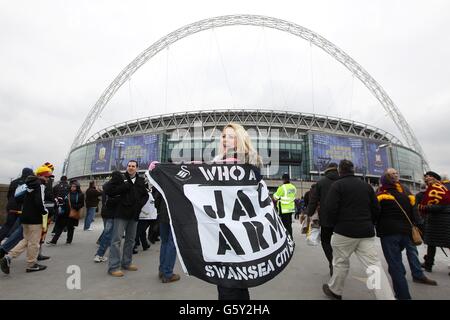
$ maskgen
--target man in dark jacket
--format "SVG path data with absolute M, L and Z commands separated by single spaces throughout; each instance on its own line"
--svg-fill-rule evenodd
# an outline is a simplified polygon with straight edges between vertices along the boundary
M 121 187 L 120 200 L 116 209 L 114 221 L 113 234 L 110 250 L 109 268 L 108 273 L 113 276 L 118 277 L 124 276 L 124 274 L 120 269 L 131 271 L 137 271 L 138 267 L 132 264 L 132 253 L 135 242 L 136 230 L 140 212 L 142 208 L 148 200 L 148 193 L 145 180 L 137 174 L 138 164 L 136 160 L 130 160 L 127 166 L 127 170 L 125 174 L 125 182 L 123 187 Z M 123 254 L 121 259 L 120 250 L 122 237 L 125 231 L 125 239 L 123 249 Z
M 32 272 L 44 270 L 46 266 L 37 264 L 37 259 L 39 252 L 43 221 L 43 215 L 49 214 L 44 205 L 44 198 L 45 186 L 52 173 L 49 168 L 42 166 L 36 170 L 36 176 L 32 175 L 26 179 L 27 191 L 24 199 L 21 217 L 20 217 L 23 228 L 23 234 L 24 238 L 4 257 L 0 261 L 0 268 L 4 273 L 9 274 L 11 259 L 17 257 L 27 249 L 27 267 L 26 272 Z
M 321 227 L 321 242 L 323 250 L 329 263 L 330 275 L 333 275 L 332 258 L 332 248 L 330 243 L 333 232 L 333 228 L 325 212 L 320 208 L 326 203 L 326 197 L 331 186 L 335 181 L 339 179 L 338 166 L 336 163 L 330 163 L 325 171 L 325 176 L 319 180 L 314 189 L 311 189 L 310 200 L 307 209 L 307 214 L 309 217 L 313 216 L 318 206 L 319 223 Z
M 369 289 L 373 289 L 377 299 L 395 299 L 390 284 L 378 258 L 375 246 L 375 238 L 374 223 L 378 220 L 379 210 L 378 202 L 372 187 L 354 175 L 354 167 L 352 162 L 348 160 L 342 160 L 338 167 L 340 179 L 333 183 L 329 190 L 326 202 L 321 208 L 327 217 L 330 224 L 335 229 L 331 239 L 333 253 L 333 275 L 327 284 L 323 284 L 323 291 L 329 297 L 335 299 L 341 299 L 345 280 L 349 270 L 350 256 L 355 253 L 365 268 L 366 273 L 373 275 L 376 281 Z
M 95 213 L 97 210 L 98 205 L 100 200 L 99 197 L 102 196 L 102 192 L 95 187 L 95 181 L 91 181 L 89 184 L 89 188 L 85 191 L 86 197 L 86 214 L 84 224 L 84 231 L 92 231 L 91 224 L 94 221 Z
M 22 204 L 23 200 L 15 198 L 15 192 L 18 186 L 24 184 L 27 177 L 33 174 L 33 170 L 29 168 L 24 168 L 20 177 L 12 181 L 9 186 L 7 194 L 7 205 L 6 209 L 7 213 L 7 220 L 5 224 L 1 227 L 0 232 L 0 242 L 6 237 L 10 235 L 18 225 L 17 217 L 19 217 L 18 212 L 20 212 L 22 208 Z

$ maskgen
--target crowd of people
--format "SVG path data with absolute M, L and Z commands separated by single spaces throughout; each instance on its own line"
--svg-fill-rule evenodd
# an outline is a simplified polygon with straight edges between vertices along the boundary
M 370 185 L 355 175 L 353 162 L 343 159 L 339 164 L 330 162 L 322 177 L 300 200 L 295 185 L 291 183 L 288 174 L 283 174 L 283 183 L 273 195 L 276 209 L 288 234 L 292 236 L 293 217 L 302 221 L 307 218 L 307 230 L 315 226 L 320 229 L 320 242 L 329 268 L 330 280 L 322 286 L 323 294 L 332 299 L 342 299 L 345 281 L 349 272 L 350 258 L 354 253 L 365 269 L 378 268 L 381 284 L 372 288 L 377 299 L 411 299 L 402 254 L 405 250 L 414 282 L 436 286 L 437 282 L 427 277 L 424 271 L 432 272 L 437 248 L 450 249 L 450 182 L 431 170 L 424 175 L 425 184 L 417 195 L 413 195 L 407 187 L 400 182 L 398 172 L 393 168 L 386 169 L 376 190 Z M 74 229 L 79 224 L 81 208 L 86 208 L 83 230 L 89 232 L 100 202 L 104 229 L 97 242 L 98 248 L 93 256 L 94 263 L 108 263 L 107 272 L 111 277 L 124 277 L 124 271 L 138 271 L 138 267 L 133 262 L 133 254 L 137 253 L 140 246 L 144 251 L 157 241 L 161 242 L 158 276 L 162 283 L 170 283 L 180 280 L 180 275 L 173 272 L 176 259 L 176 250 L 166 204 L 161 194 L 139 174 L 137 161 L 129 160 L 125 173 L 113 171 L 111 177 L 100 189 L 92 181 L 84 194 L 77 180 L 69 180 L 65 176 L 53 187 L 53 165 L 47 162 L 34 171 L 28 168 L 23 169 L 20 177 L 11 182 L 8 192 L 7 220 L 0 230 L 0 267 L 4 274 L 9 274 L 13 259 L 27 251 L 27 272 L 43 271 L 47 267 L 40 262 L 50 258 L 42 253 L 49 225 L 55 224 L 46 244 L 54 247 L 64 232 L 67 246 L 74 242 Z M 239 124 L 229 124 L 223 130 L 219 153 L 214 162 L 239 161 L 261 167 L 262 160 L 253 148 L 247 132 Z M 218 287 L 219 299 L 249 300 L 249 289 Z M 411 235 L 415 226 L 422 231 L 427 253 L 422 264 L 416 246 Z M 376 251 L 375 238 L 379 237 L 391 280 L 387 278 Z

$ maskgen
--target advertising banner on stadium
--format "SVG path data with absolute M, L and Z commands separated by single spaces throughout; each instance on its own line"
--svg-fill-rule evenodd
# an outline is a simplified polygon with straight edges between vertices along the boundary
M 145 135 L 122 138 L 116 138 L 114 141 L 113 155 L 111 161 L 111 170 L 125 170 L 129 160 L 137 160 L 140 168 L 147 168 L 152 161 L 159 160 L 159 136 L 155 134 Z
M 339 163 L 343 159 L 351 160 L 354 165 L 356 173 L 365 173 L 365 154 L 363 140 L 359 138 L 354 138 L 317 133 L 312 135 L 312 170 L 322 172 L 326 169 L 327 165 L 331 162 Z
M 111 156 L 111 149 L 112 141 L 111 140 L 107 141 L 100 142 L 96 144 L 94 157 L 91 163 L 91 172 L 95 173 L 100 172 L 105 172 L 109 171 L 110 160 Z
M 388 159 L 388 152 L 387 148 L 379 148 L 380 143 L 375 143 L 367 142 L 367 146 L 368 168 L 368 174 L 375 175 L 382 175 L 385 169 L 389 168 Z
M 186 165 L 160 164 L 146 175 L 150 182 L 163 196 L 167 204 L 174 239 L 181 264 L 185 273 L 189 274 L 208 282 L 230 288 L 245 288 L 257 286 L 266 282 L 273 278 L 287 266 L 294 252 L 294 243 L 286 231 L 274 207 L 265 184 L 258 169 L 251 165 L 227 164 L 192 164 Z

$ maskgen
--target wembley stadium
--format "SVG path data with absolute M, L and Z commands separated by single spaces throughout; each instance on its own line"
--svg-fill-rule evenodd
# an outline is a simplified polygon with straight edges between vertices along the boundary
M 90 111 L 76 135 L 65 161 L 63 172 L 70 178 L 76 178 L 85 181 L 89 179 L 104 180 L 115 170 L 125 170 L 128 160 L 137 160 L 141 171 L 146 170 L 152 161 L 179 163 L 195 161 L 211 161 L 216 154 L 222 128 L 230 122 L 239 123 L 246 129 L 263 160 L 262 173 L 269 187 L 275 187 L 284 173 L 289 173 L 292 181 L 303 189 L 318 179 L 330 162 L 338 162 L 343 159 L 350 159 L 355 164 L 355 174 L 376 186 L 385 168 L 393 167 L 398 170 L 402 182 L 417 190 L 422 180 L 423 172 L 429 167 L 424 152 L 412 129 L 392 100 L 378 82 L 359 64 L 341 49 L 320 35 L 311 30 L 291 22 L 266 16 L 248 15 L 228 15 L 201 20 L 182 27 L 161 38 L 142 52 L 122 70 L 104 91 Z M 313 66 L 311 61 L 312 113 L 296 112 L 305 109 L 305 103 L 301 101 L 293 104 L 294 109 L 287 111 L 270 110 L 267 106 L 252 110 L 242 107 L 247 103 L 236 103 L 228 109 L 218 109 L 207 110 L 203 107 L 195 111 L 170 113 L 153 115 L 160 105 L 144 103 L 146 117 L 115 124 L 92 134 L 91 130 L 110 100 L 124 84 L 128 82 L 130 101 L 116 104 L 117 109 L 128 110 L 132 106 L 130 78 L 140 68 L 153 57 L 178 41 L 200 32 L 229 26 L 254 26 L 276 30 L 306 40 L 310 45 L 318 48 L 350 71 L 353 97 L 353 79 L 358 79 L 384 111 L 381 119 L 389 117 L 401 136 L 402 140 L 390 133 L 372 125 L 344 119 L 339 112 L 336 116 L 321 115 L 314 108 Z M 166 87 L 158 91 L 165 92 L 165 105 L 168 97 L 168 70 L 166 67 Z M 376 119 L 370 116 L 366 122 L 377 123 Z M 357 104 L 362 108 L 370 103 Z M 99 126 L 96 130 L 116 121 Z
M 148 117 L 120 123 L 104 129 L 91 136 L 86 143 L 71 150 L 65 166 L 65 173 L 70 178 L 104 180 L 115 170 L 125 170 L 128 160 L 137 160 L 141 171 L 146 170 L 152 161 L 168 162 L 209 161 L 215 156 L 215 151 L 220 139 L 220 132 L 225 125 L 231 122 L 240 123 L 249 133 L 265 164 L 263 172 L 268 185 L 274 188 L 279 182 L 283 173 L 288 173 L 295 184 L 316 180 L 330 162 L 338 162 L 342 159 L 351 159 L 355 166 L 355 173 L 373 184 L 377 184 L 379 177 L 387 167 L 394 167 L 398 169 L 401 180 L 415 189 L 421 181 L 424 161 L 419 153 L 403 145 L 401 141 L 391 134 L 373 126 L 343 119 L 311 114 L 277 111 L 258 110 L 213 110 L 178 113 Z

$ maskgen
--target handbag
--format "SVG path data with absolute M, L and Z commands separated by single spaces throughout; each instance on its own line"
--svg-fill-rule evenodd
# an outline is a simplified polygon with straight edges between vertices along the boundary
M 394 200 L 397 204 L 401 210 L 404 214 L 408 221 L 411 225 L 412 229 L 412 231 L 411 235 L 413 244 L 417 246 L 422 244 L 423 243 L 422 236 L 420 229 L 412 223 L 410 219 L 407 214 L 403 208 L 394 197 Z
M 69 207 L 70 209 L 69 214 L 69 218 L 75 219 L 78 220 L 81 218 L 80 211 L 73 208 L 72 207 L 70 199 L 70 193 L 68 196 Z M 78 193 L 76 196 L 76 201 L 78 201 Z

